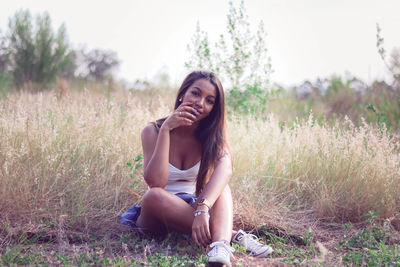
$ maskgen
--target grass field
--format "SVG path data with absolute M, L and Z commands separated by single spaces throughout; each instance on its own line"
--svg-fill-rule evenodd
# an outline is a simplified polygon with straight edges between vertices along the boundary
M 121 266 L 140 265 L 169 266 L 204 265 L 203 252 L 176 234 L 163 241 L 149 240 L 118 223 L 118 216 L 133 203 L 138 202 L 147 188 L 142 178 L 140 131 L 147 123 L 168 114 L 172 107 L 174 93 L 120 91 L 104 92 L 90 88 L 83 90 L 70 90 L 62 94 L 52 91 L 34 94 L 26 93 L 12 93 L 0 102 L 0 265 L 25 264 L 40 264 Z M 228 132 L 234 163 L 234 173 L 230 183 L 234 196 L 235 227 L 252 231 L 275 248 L 275 254 L 263 261 L 248 258 L 238 246 L 236 265 L 247 266 L 272 264 L 339 265 L 400 265 L 399 231 L 400 225 L 400 167 L 399 140 L 380 128 L 364 124 L 357 128 L 348 119 L 331 123 L 317 122 L 312 116 L 289 123 L 278 119 L 280 114 L 270 114 L 261 118 L 255 116 L 230 114 L 228 118 Z

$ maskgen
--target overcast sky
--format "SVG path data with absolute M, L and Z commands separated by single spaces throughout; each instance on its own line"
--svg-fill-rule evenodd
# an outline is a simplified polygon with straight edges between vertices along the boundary
M 298 84 L 306 80 L 314 80 L 318 77 L 327 77 L 333 74 L 344 75 L 346 71 L 368 82 L 376 79 L 383 79 L 388 73 L 378 55 L 376 45 L 376 22 L 381 26 L 386 50 L 390 51 L 395 47 L 400 47 L 400 0 L 246 0 L 245 4 L 252 28 L 256 28 L 259 21 L 263 20 L 267 34 L 267 44 L 274 71 L 271 80 L 286 85 Z M 220 33 L 225 33 L 229 5 L 227 0 L 118 0 L 111 1 L 75 0 L 62 1 L 45 0 L 1 0 L 0 17 L 0 28 L 3 33 L 6 29 L 8 20 L 17 10 L 22 8 L 31 10 L 32 15 L 48 11 L 55 27 L 65 22 L 71 44 L 75 47 L 85 45 L 89 48 L 110 49 L 116 51 L 121 61 L 121 65 L 118 72 L 119 77 L 131 82 L 137 79 L 152 79 L 159 70 L 167 70 L 173 82 L 181 82 L 185 74 L 184 63 L 188 55 L 186 48 L 192 37 L 198 21 L 203 30 L 207 31 L 211 41 L 216 41 Z

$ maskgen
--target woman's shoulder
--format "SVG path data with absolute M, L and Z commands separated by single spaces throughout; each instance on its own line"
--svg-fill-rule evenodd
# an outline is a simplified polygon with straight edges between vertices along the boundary
M 142 140 L 146 139 L 149 140 L 156 139 L 158 135 L 159 128 L 157 127 L 155 123 L 150 123 L 144 127 L 141 133 L 142 139 Z
M 148 123 L 144 128 L 143 127 L 142 134 L 147 134 L 145 135 L 150 134 L 148 135 L 158 134 L 159 130 L 159 127 L 156 122 L 152 122 Z
M 141 133 L 141 140 L 143 147 L 144 151 L 147 148 L 153 148 L 153 150 L 156 143 L 158 135 L 158 133 L 155 127 L 152 123 L 150 123 L 144 127 Z

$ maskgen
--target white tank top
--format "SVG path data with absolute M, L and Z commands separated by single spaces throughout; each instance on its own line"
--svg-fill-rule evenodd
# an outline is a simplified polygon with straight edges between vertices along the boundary
M 169 172 L 167 185 L 165 186 L 165 190 L 174 194 L 181 193 L 185 193 L 194 194 L 196 189 L 196 180 L 197 176 L 200 166 L 200 160 L 196 165 L 186 170 L 181 170 L 169 163 Z

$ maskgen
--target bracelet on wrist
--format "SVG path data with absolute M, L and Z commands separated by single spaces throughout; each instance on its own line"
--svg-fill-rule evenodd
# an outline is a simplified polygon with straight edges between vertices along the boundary
M 199 215 L 204 214 L 204 216 L 208 217 L 209 219 L 210 215 L 208 211 L 198 210 L 196 210 L 194 213 L 194 217 L 201 216 Z
M 211 205 L 209 201 L 208 200 L 203 198 L 204 199 L 200 199 L 197 204 L 198 206 L 201 205 L 205 205 L 209 210 L 211 209 Z
M 210 209 L 210 208 L 207 204 L 203 203 L 198 203 L 197 206 L 199 207 L 200 206 L 204 206 L 208 208 L 209 211 Z

